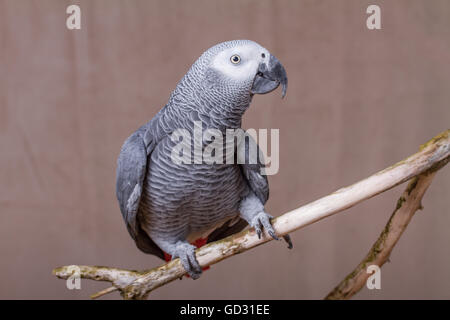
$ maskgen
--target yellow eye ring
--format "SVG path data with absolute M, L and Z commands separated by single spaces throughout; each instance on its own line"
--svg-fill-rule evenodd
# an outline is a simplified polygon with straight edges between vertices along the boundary
M 232 55 L 230 58 L 230 61 L 234 64 L 238 64 L 241 60 L 240 56 L 235 54 L 236 55 Z

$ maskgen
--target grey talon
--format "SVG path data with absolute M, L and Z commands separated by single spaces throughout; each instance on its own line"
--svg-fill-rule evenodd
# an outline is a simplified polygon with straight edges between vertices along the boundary
M 283 238 L 287 243 L 288 245 L 288 249 L 292 249 L 293 247 L 293 245 L 290 237 L 288 233 L 287 235 L 284 235 Z
M 273 232 L 275 231 L 269 230 L 268 232 L 271 237 L 276 240 L 280 240 L 278 236 Z
M 262 232 L 259 228 L 259 230 L 257 230 L 257 234 L 259 239 L 261 239 Z

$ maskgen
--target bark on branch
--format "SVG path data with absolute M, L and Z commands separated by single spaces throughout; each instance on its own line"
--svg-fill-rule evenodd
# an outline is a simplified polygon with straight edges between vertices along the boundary
M 336 213 L 340 212 L 426 172 L 428 174 L 416 179 L 420 184 L 420 188 L 414 188 L 415 199 L 422 196 L 431 180 L 434 172 L 444 166 L 450 159 L 450 130 L 447 130 L 420 147 L 419 152 L 394 165 L 350 186 L 338 190 L 331 194 L 313 202 L 284 214 L 273 220 L 273 226 L 278 235 L 285 235 Z M 95 298 L 115 290 L 119 290 L 124 299 L 142 299 L 147 297 L 150 292 L 157 288 L 183 276 L 185 272 L 178 258 L 166 264 L 149 270 L 135 271 L 114 268 L 90 266 L 78 266 L 82 278 L 111 282 L 113 286 L 91 296 Z M 265 233 L 260 240 L 252 228 L 219 241 L 204 246 L 197 250 L 196 254 L 199 264 L 203 267 L 214 264 L 222 260 L 272 240 L 270 236 Z M 73 274 L 74 266 L 66 266 L 52 270 L 56 276 L 63 279 L 67 279 Z M 389 235 L 389 241 L 384 243 L 392 249 L 396 242 L 395 235 Z M 349 287 L 348 283 L 341 288 L 341 292 L 348 292 L 343 289 Z M 349 290 L 353 293 L 359 290 L 356 286 L 349 285 L 356 290 Z M 357 278 L 358 285 L 363 278 Z M 397 236 L 401 236 L 401 231 Z
M 365 284 L 370 275 L 367 268 L 372 265 L 380 267 L 388 260 L 392 250 L 400 238 L 416 211 L 422 208 L 421 201 L 425 193 L 437 171 L 432 172 L 427 172 L 416 177 L 410 182 L 400 198 L 394 211 L 388 222 L 378 238 L 366 256 L 356 268 L 350 273 L 327 295 L 325 299 L 330 300 L 334 300 L 349 299 L 361 289 Z

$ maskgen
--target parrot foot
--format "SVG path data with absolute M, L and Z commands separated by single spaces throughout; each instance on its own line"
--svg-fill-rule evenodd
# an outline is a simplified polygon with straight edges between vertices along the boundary
M 271 221 L 274 217 L 270 215 L 263 211 L 258 214 L 254 216 L 250 223 L 250 226 L 254 228 L 260 240 L 262 233 L 262 228 L 264 228 L 271 237 L 276 240 L 280 240 L 278 236 L 276 234 L 272 226 Z
M 184 268 L 191 278 L 195 280 L 199 278 L 202 272 L 202 269 L 199 264 L 195 256 L 195 251 L 196 247 L 186 242 L 178 242 L 176 245 L 175 251 L 172 256 L 175 258 L 179 258 Z

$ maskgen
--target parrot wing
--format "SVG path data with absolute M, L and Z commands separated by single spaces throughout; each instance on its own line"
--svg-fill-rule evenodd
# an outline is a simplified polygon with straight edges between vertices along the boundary
M 249 142 L 245 144 L 245 163 L 239 165 L 244 176 L 251 191 L 256 195 L 263 205 L 267 202 L 269 195 L 269 186 L 267 176 L 262 174 L 264 167 L 264 158 L 262 153 L 256 143 L 251 136 L 248 136 Z M 241 231 L 247 227 L 248 223 L 244 219 L 240 218 L 237 220 L 231 219 L 215 230 L 208 236 L 208 243 L 219 240 Z M 258 155 L 258 160 L 256 164 L 250 164 L 249 157 L 249 143 L 255 144 Z M 239 153 L 237 157 L 240 157 Z
M 245 161 L 240 161 L 245 163 L 239 165 L 251 191 L 256 195 L 264 206 L 269 197 L 269 186 L 267 177 L 264 173 L 265 164 L 264 163 L 264 156 L 259 147 L 252 137 L 248 134 L 248 143 L 244 140 L 245 153 L 238 152 L 238 157 L 245 156 Z M 250 144 L 253 144 L 253 150 L 256 150 L 257 156 L 256 163 L 251 163 L 250 158 Z
M 247 181 L 249 187 L 261 202 L 264 206 L 267 201 L 269 197 L 269 187 L 267 175 L 265 173 L 265 165 L 264 156 L 259 147 L 250 135 L 249 137 L 249 144 L 245 142 L 245 160 L 244 164 L 241 164 L 241 170 L 243 174 Z M 255 165 L 249 162 L 249 146 L 250 143 L 255 143 L 258 157 Z M 283 239 L 288 243 L 288 248 L 292 250 L 293 246 L 289 233 L 285 235 L 283 235 Z
M 128 138 L 123 145 L 117 162 L 116 195 L 120 206 L 121 212 L 127 227 L 128 231 L 135 242 L 138 248 L 146 253 L 153 254 L 164 259 L 164 252 L 152 241 L 141 227 L 137 215 L 140 201 L 143 190 L 143 183 L 146 175 L 147 165 L 147 160 L 156 145 L 156 142 L 149 129 L 152 122 L 150 122 L 141 127 Z

